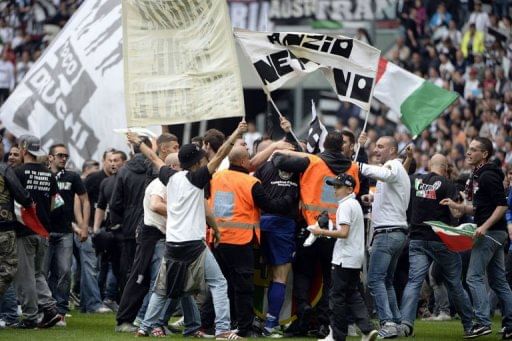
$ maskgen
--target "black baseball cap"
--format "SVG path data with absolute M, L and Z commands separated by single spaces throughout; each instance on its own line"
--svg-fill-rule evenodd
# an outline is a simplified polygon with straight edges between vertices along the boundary
M 19 137 L 19 144 L 20 148 L 25 149 L 32 155 L 37 157 L 41 157 L 47 155 L 41 147 L 41 143 L 40 139 L 32 135 L 23 135 Z
M 184 144 L 180 149 L 178 153 L 178 158 L 180 162 L 182 168 L 187 169 L 189 168 L 206 156 L 206 152 L 202 149 L 196 144 Z
M 355 186 L 355 182 L 354 178 L 350 175 L 345 173 L 340 174 L 334 178 L 328 179 L 326 181 L 327 184 L 331 186 L 338 187 L 344 186 L 353 188 Z

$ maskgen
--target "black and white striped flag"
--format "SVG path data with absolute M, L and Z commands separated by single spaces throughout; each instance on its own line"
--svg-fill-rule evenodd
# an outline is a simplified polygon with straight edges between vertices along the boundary
M 315 154 L 319 152 L 323 152 L 324 148 L 323 147 L 324 142 L 327 135 L 327 130 L 325 126 L 324 126 L 316 112 L 315 104 L 312 100 L 312 119 L 310 123 L 310 127 L 308 132 L 307 143 L 307 151 L 310 153 Z

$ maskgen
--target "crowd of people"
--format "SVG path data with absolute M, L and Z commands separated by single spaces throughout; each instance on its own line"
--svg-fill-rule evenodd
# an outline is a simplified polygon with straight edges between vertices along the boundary
M 39 138 L 29 135 L 16 138 L 3 129 L 0 208 L 0 326 L 24 329 L 66 327 L 71 302 L 84 313 L 116 313 L 115 331 L 157 336 L 175 333 L 201 338 L 234 339 L 245 337 L 315 336 L 326 341 L 343 340 L 360 332 L 362 340 L 414 336 L 417 317 L 441 322 L 459 315 L 463 338 L 474 338 L 492 333 L 492 317 L 498 308 L 502 317 L 502 339 L 512 339 L 512 209 L 512 118 L 511 22 L 507 1 L 448 3 L 418 0 L 401 2 L 399 12 L 403 33 L 385 55 L 390 61 L 460 95 L 459 100 L 418 137 L 413 140 L 403 126 L 387 119 L 386 107 L 373 108 L 377 118 L 362 133 L 360 111 L 351 105 L 341 104 L 339 129 L 329 132 L 320 152 L 309 155 L 302 141 L 297 141 L 286 118 L 280 121 L 286 137 L 278 142 L 254 131 L 254 124 L 242 121 L 230 136 L 212 128 L 183 146 L 174 134 L 164 133 L 154 139 L 129 133 L 132 154 L 113 149 L 105 150 L 100 161 L 87 160 L 79 173 L 66 168 L 70 155 L 64 140 L 43 152 Z M 35 2 L 19 0 L 0 3 L 0 42 L 3 46 L 0 64 L 0 104 L 46 46 L 44 24 L 63 25 L 80 1 Z M 426 222 L 433 220 L 452 225 L 473 221 L 477 226 L 473 248 L 460 254 L 449 249 Z M 254 310 L 254 272 L 260 254 L 270 274 L 265 318 L 256 317 Z M 287 286 L 291 286 L 297 319 L 285 328 L 279 324 Z M 322 281 L 322 296 L 315 306 L 310 300 L 311 291 L 319 276 Z M 168 323 L 176 311 L 183 316 L 183 329 Z

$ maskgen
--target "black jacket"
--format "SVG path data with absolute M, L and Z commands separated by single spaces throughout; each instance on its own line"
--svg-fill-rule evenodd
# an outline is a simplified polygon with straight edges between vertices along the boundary
M 9 230 L 13 230 L 17 224 L 14 209 L 14 200 L 15 200 L 26 208 L 32 204 L 32 200 L 28 191 L 23 187 L 15 173 L 11 167 L 4 163 L 0 163 L 0 182 L 3 186 L 0 186 L 0 230 L 4 231 Z
M 124 238 L 129 239 L 134 239 L 137 228 L 142 221 L 143 217 L 143 200 L 144 196 L 146 175 L 147 169 L 145 163 L 145 157 L 141 154 L 136 154 L 133 159 L 127 162 L 125 166 L 120 169 L 117 174 L 113 193 L 110 202 L 109 207 L 111 211 L 111 224 L 114 225 L 120 224 Z
M 305 171 L 309 163 L 308 159 L 300 157 L 296 157 L 277 153 L 272 158 L 272 160 L 267 162 L 260 166 L 254 174 L 261 182 L 263 188 L 269 199 L 289 197 L 293 199 L 292 208 L 282 211 L 281 215 L 294 219 L 298 218 L 299 188 L 299 176 L 301 172 Z M 263 210 L 262 214 L 268 213 Z
M 477 226 L 481 226 L 492 214 L 497 206 L 507 206 L 506 196 L 503 184 L 504 175 L 500 168 L 492 162 L 489 162 L 478 169 L 474 171 L 472 179 L 473 203 L 475 210 L 474 221 Z M 500 230 L 507 231 L 505 216 L 496 223 L 488 230 Z

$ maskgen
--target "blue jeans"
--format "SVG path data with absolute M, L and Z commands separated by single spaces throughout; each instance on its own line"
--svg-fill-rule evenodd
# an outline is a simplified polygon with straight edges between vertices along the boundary
M 98 282 L 98 276 L 97 263 L 98 265 L 96 254 L 92 244 L 91 237 L 89 236 L 86 241 L 82 242 L 75 236 L 75 242 L 79 249 L 80 253 L 80 270 L 81 268 L 80 277 L 80 303 L 82 312 L 93 312 L 102 306 L 102 302 Z
M 138 312 L 137 317 L 138 319 L 143 320 L 148 306 L 151 295 L 153 291 L 154 284 L 158 274 L 160 266 L 165 250 L 165 240 L 160 240 L 156 243 L 151 262 L 151 272 L 150 289 L 144 298 L 143 303 Z
M 57 304 L 57 310 L 59 314 L 64 315 L 69 311 L 69 298 L 71 286 L 71 270 L 73 254 L 73 233 L 50 233 L 49 245 L 44 264 L 44 270 L 47 277 L 48 285 Z
M 219 334 L 231 330 L 230 311 L 230 306 L 227 291 L 227 283 L 215 258 L 208 248 L 206 250 L 204 269 L 205 273 L 205 281 L 212 295 L 213 303 L 215 312 L 216 334 Z M 151 296 L 145 316 L 141 326 L 146 331 L 155 326 L 165 307 L 166 297 L 153 292 Z M 201 322 L 199 312 L 197 309 L 197 316 L 193 310 L 183 306 L 183 300 L 181 302 L 186 325 L 188 321 L 196 321 L 200 324 Z
M 141 323 L 140 328 L 145 331 L 148 332 L 155 328 L 163 325 L 167 325 L 167 321 L 163 321 L 163 316 L 168 309 L 169 305 L 176 306 L 178 300 L 172 299 L 167 299 L 167 297 L 153 292 L 148 305 L 144 319 Z M 192 296 L 188 295 L 180 298 L 179 300 L 182 306 L 185 326 L 185 328 L 183 333 L 185 336 L 193 334 L 201 328 L 201 322 L 199 310 Z
M 397 231 L 395 232 L 385 232 L 375 235 L 372 243 L 368 273 L 368 287 L 370 292 L 374 299 L 375 305 L 380 323 L 391 322 L 400 323 L 401 319 L 400 311 L 398 307 L 395 290 L 393 286 L 393 280 L 397 262 L 406 241 L 406 235 L 402 232 Z
M 14 283 L 11 283 L 4 295 L 0 297 L 0 318 L 8 324 L 13 324 L 17 322 L 19 318 L 18 311 L 18 307 L 16 293 L 14 286 Z
M 408 281 L 403 294 L 401 305 L 402 323 L 406 324 L 412 327 L 416 318 L 417 307 L 422 285 L 430 266 L 432 258 L 442 270 L 444 278 L 444 282 L 447 287 L 450 296 L 461 319 L 463 326 L 466 331 L 472 328 L 472 308 L 467 294 L 463 288 L 461 279 L 462 265 L 459 254 L 448 250 L 444 243 L 435 241 L 411 240 L 409 244 L 409 261 L 410 265 Z
M 114 274 L 112 270 L 112 266 L 109 262 L 104 293 L 104 298 L 107 299 L 114 301 L 117 301 L 118 291 L 118 286 L 117 279 Z
M 475 312 L 476 322 L 481 325 L 491 326 L 489 297 L 486 289 L 485 274 L 487 273 L 489 284 L 501 302 L 503 319 L 502 326 L 512 329 L 512 291 L 506 280 L 504 256 L 504 245 L 507 239 L 507 232 L 503 231 L 487 231 L 487 237 L 480 237 L 476 240 L 472 249 L 466 281 L 470 290 Z

